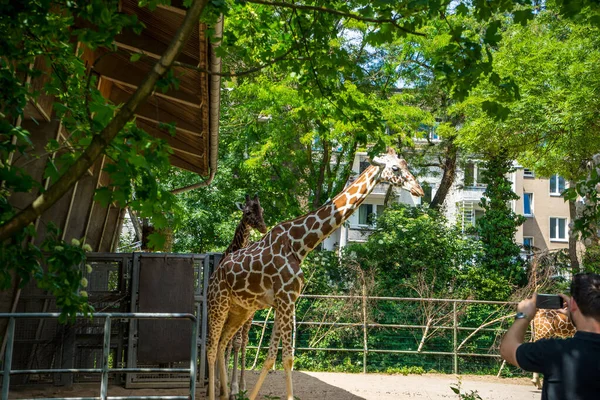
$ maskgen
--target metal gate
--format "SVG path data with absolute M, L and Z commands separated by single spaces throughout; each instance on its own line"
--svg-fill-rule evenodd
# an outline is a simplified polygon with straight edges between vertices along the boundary
M 102 363 L 105 326 L 99 319 L 77 319 L 76 324 L 62 325 L 52 318 L 27 318 L 16 320 L 15 325 L 17 335 L 14 342 L 12 365 L 17 370 L 35 370 L 60 369 L 66 371 L 59 373 L 40 372 L 33 374 L 19 374 L 13 377 L 12 384 L 44 384 L 69 385 L 75 382 L 100 382 L 99 374 L 84 371 Z M 89 301 L 97 313 L 134 313 L 139 311 L 139 285 L 140 269 L 144 259 L 160 260 L 185 259 L 193 263 L 193 292 L 199 362 L 200 386 L 204 385 L 206 370 L 205 362 L 207 317 L 206 302 L 208 279 L 212 270 L 220 259 L 221 254 L 191 254 L 137 253 L 90 253 L 86 261 L 93 268 L 89 274 L 85 267 L 82 272 L 89 283 L 88 289 Z M 137 320 L 115 319 L 111 323 L 109 357 L 113 367 L 123 372 L 110 374 L 109 381 L 115 384 L 124 384 L 128 387 L 186 387 L 190 377 L 179 372 L 151 372 L 148 368 L 180 368 L 188 365 L 184 362 L 165 365 L 137 363 L 137 351 L 139 332 Z M 23 290 L 16 313 L 44 313 L 57 311 L 53 298 L 30 283 Z M 144 372 L 125 371 L 124 369 L 145 368 Z

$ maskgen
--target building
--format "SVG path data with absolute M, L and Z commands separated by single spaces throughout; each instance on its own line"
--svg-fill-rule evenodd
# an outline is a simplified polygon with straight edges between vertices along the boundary
M 532 171 L 515 164 L 516 170 L 510 174 L 509 179 L 513 184 L 513 191 L 521 197 L 511 203 L 513 211 L 526 217 L 525 223 L 518 228 L 515 238 L 517 243 L 523 245 L 526 253 L 532 249 L 549 250 L 568 248 L 569 207 L 561 195 L 566 186 L 565 179 L 557 175 L 547 178 L 536 177 Z M 327 250 L 339 249 L 351 242 L 365 242 L 374 229 L 373 218 L 384 211 L 387 197 L 388 204 L 393 202 L 419 206 L 423 202 L 430 202 L 439 187 L 442 175 L 440 170 L 430 169 L 429 173 L 420 179 L 425 193 L 423 198 L 414 197 L 406 191 L 383 184 L 378 184 L 365 201 L 343 226 L 327 238 L 323 243 L 323 248 Z M 482 161 L 473 159 L 457 169 L 456 178 L 446 198 L 443 210 L 450 224 L 458 224 L 465 233 L 485 212 L 479 204 L 486 187 L 482 182 Z M 369 165 L 367 153 L 357 153 L 352 169 L 357 176 Z

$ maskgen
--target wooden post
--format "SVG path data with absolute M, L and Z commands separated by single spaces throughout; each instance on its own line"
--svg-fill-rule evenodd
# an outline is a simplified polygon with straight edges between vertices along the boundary
M 457 310 L 456 301 L 453 301 L 453 366 L 454 374 L 458 374 L 458 357 L 457 353 L 458 353 L 457 347 L 458 339 L 458 331 L 457 314 Z
M 366 284 L 364 278 L 364 273 L 361 268 L 362 282 L 362 300 L 363 322 L 363 373 L 367 374 L 367 361 L 368 347 L 367 326 L 367 299 L 366 297 L 367 293 Z

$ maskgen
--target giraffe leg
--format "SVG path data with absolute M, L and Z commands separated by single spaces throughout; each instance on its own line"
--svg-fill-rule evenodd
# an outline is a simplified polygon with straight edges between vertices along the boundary
M 209 375 L 208 392 L 208 400 L 215 400 L 215 373 L 217 356 L 220 336 L 227 317 L 229 306 L 229 298 L 226 296 L 219 296 L 218 289 L 214 291 L 211 291 L 209 286 L 208 304 L 211 305 L 209 311 L 209 317 L 207 345 L 207 354 Z
M 229 363 L 231 356 L 233 341 L 230 341 L 227 346 L 225 354 L 225 364 L 227 367 L 227 368 L 229 367 Z
M 246 322 L 242 329 L 242 333 L 241 338 L 242 339 L 241 346 L 241 351 L 240 374 L 240 390 L 246 390 L 245 374 L 246 354 L 246 350 L 249 338 L 248 337 L 254 315 L 254 313 Z
M 286 378 L 287 400 L 294 400 L 293 392 L 292 371 L 294 358 L 293 349 L 293 333 L 295 313 L 295 306 L 292 302 L 282 316 L 280 327 L 282 346 L 282 360 Z
M 244 311 L 237 310 L 231 309 L 226 322 L 222 330 L 220 341 L 218 346 L 217 355 L 219 366 L 219 371 L 222 377 L 220 382 L 221 390 L 221 394 L 220 396 L 221 400 L 229 400 L 229 391 L 227 375 L 227 368 L 224 361 L 225 357 L 225 349 L 228 344 L 234 335 L 240 328 L 244 321 L 246 320 L 248 312 L 244 310 Z
M 262 368 L 261 373 L 251 393 L 248 398 L 251 400 L 255 400 L 262 385 L 268 373 L 273 366 L 275 362 L 277 354 L 279 341 L 279 336 L 280 332 L 278 326 L 279 324 L 277 315 L 280 312 L 277 310 L 275 321 L 272 331 L 268 354 Z
M 233 339 L 229 342 L 228 350 L 230 350 L 230 347 L 233 347 L 233 364 L 231 378 L 231 396 L 237 395 L 239 391 L 239 387 L 237 371 L 238 367 L 239 357 L 239 352 L 242 340 L 241 335 L 241 329 L 235 333 Z

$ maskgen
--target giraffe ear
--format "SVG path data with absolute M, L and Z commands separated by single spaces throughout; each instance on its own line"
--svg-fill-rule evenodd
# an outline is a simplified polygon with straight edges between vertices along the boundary
M 396 154 L 395 150 L 391 147 L 388 147 L 387 152 L 388 155 L 396 155 Z
M 244 209 L 244 207 L 242 203 L 236 202 L 235 204 L 237 208 L 241 211 L 245 210 Z

